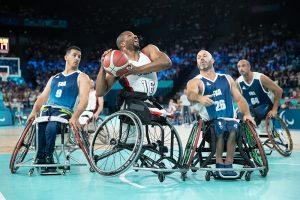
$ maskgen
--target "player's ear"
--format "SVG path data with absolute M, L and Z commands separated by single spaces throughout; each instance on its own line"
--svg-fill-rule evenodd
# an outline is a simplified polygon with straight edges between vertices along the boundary
M 66 53 L 64 57 L 65 61 L 67 61 L 67 55 Z
M 211 62 L 213 65 L 215 61 L 212 57 Z

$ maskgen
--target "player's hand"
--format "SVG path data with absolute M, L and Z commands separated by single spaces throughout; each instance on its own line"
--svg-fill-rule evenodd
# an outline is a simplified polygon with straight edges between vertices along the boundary
M 255 120 L 254 122 L 254 118 L 250 115 L 244 115 L 243 118 L 244 122 L 245 121 L 249 120 L 255 127 L 257 126 Z
M 132 64 L 128 64 L 128 66 L 127 67 L 123 69 L 118 71 L 117 74 L 117 76 L 120 76 L 121 78 L 125 77 L 129 75 L 132 75 L 139 74 L 138 69 L 138 67 L 137 67 Z
M 101 62 L 101 66 L 103 66 L 103 62 L 106 55 L 112 51 L 112 49 L 109 49 L 105 51 L 104 52 L 101 57 L 100 62 Z
M 93 116 L 94 119 L 98 119 L 99 115 L 98 113 L 94 113 Z
M 270 111 L 269 112 L 267 115 L 269 118 L 273 118 L 277 116 L 277 110 L 273 110 L 273 109 Z
M 201 96 L 200 103 L 201 104 L 207 107 L 208 106 L 210 106 L 215 102 L 211 99 L 210 98 L 214 95 L 204 95 L 206 96 Z
M 71 117 L 71 119 L 69 121 L 70 126 L 73 130 L 74 131 L 80 132 L 79 131 L 81 130 L 81 126 L 78 119 L 73 117 Z
M 33 119 L 33 120 L 37 117 L 37 113 L 38 112 L 32 111 L 28 117 L 27 120 L 27 122 Z

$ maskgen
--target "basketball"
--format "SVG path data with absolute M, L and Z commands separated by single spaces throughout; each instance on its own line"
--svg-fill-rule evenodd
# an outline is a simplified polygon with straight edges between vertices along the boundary
M 118 50 L 114 50 L 110 52 L 104 57 L 103 64 L 105 71 L 116 77 L 121 76 L 127 72 L 128 72 L 127 65 L 128 67 L 128 59 L 126 55 L 122 52 Z

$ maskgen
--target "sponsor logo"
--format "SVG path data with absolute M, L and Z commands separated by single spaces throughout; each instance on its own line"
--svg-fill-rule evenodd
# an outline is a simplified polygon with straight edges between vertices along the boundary
M 208 86 L 212 85 L 208 82 L 205 84 Z
M 246 87 L 244 86 L 241 88 L 244 90 L 246 90 Z
M 280 118 L 285 122 L 287 126 L 292 125 L 294 124 L 295 120 L 293 119 L 287 119 L 285 115 L 285 110 L 280 113 Z
M 0 122 L 4 122 L 6 120 L 4 116 L 3 118 L 0 118 Z

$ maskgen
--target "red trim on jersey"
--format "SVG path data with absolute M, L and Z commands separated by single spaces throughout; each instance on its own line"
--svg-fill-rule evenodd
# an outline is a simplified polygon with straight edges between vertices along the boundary
M 129 82 L 127 78 L 125 77 L 124 77 L 120 79 L 119 82 L 121 85 L 122 86 L 128 91 L 130 92 L 134 92 L 133 88 L 131 87 Z

